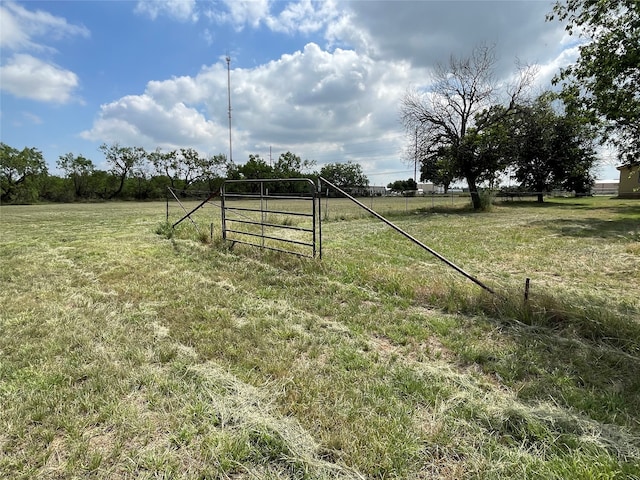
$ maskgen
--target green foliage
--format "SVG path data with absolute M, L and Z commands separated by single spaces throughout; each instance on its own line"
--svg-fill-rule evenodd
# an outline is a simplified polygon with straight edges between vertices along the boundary
M 323 166 L 320 171 L 319 175 L 340 188 L 355 194 L 364 191 L 369 185 L 369 181 L 364 173 L 360 164 L 349 161 L 345 163 L 330 163 Z
M 566 22 L 566 30 L 572 35 L 577 33 L 583 40 L 577 62 L 561 71 L 555 82 L 564 82 L 565 93 L 579 98 L 582 107 L 588 112 L 594 112 L 593 122 L 603 121 L 604 137 L 618 147 L 620 158 L 625 163 L 636 161 L 640 155 L 640 72 L 640 3 L 636 0 L 603 1 L 599 0 L 563 0 L 556 3 L 547 20 L 553 20 L 556 15 L 560 22 Z
M 509 99 L 504 106 L 494 101 L 500 88 L 493 75 L 496 61 L 494 46 L 478 45 L 467 59 L 451 57 L 448 65 L 438 67 L 428 92 L 410 91 L 402 98 L 401 117 L 407 132 L 415 133 L 419 158 L 428 163 L 422 170 L 423 177 L 446 185 L 450 179 L 464 178 L 470 190 L 474 209 L 481 209 L 478 184 L 484 181 L 492 181 L 504 163 L 504 153 L 501 140 L 504 136 L 504 120 L 514 113 L 517 104 L 532 78 L 530 70 L 521 71 L 517 83 L 507 88 Z
M 168 222 L 164 222 L 157 227 L 155 231 L 156 233 L 157 234 L 169 239 L 173 237 L 175 231 L 171 223 L 167 221 Z
M 488 188 L 480 189 L 478 193 L 480 207 L 477 209 L 484 212 L 488 212 L 493 210 L 494 201 L 496 197 L 497 192 L 495 190 Z
M 394 192 L 402 193 L 405 192 L 413 192 L 414 194 L 418 187 L 417 184 L 413 178 L 410 178 L 406 180 L 398 180 L 388 184 L 387 187 Z
M 453 155 L 453 148 L 446 146 L 441 146 L 433 150 L 423 152 L 423 157 L 420 164 L 420 181 L 431 181 L 435 185 L 439 185 L 443 187 L 445 193 L 447 193 L 450 186 L 460 176 L 456 172 L 455 159 Z
M 511 134 L 509 140 L 513 145 L 514 158 L 510 167 L 514 168 L 516 178 L 524 188 L 538 193 L 538 201 L 543 202 L 543 192 L 548 192 L 555 188 L 562 188 L 581 194 L 588 193 L 595 180 L 590 172 L 596 161 L 592 130 L 577 110 L 570 105 L 559 112 L 553 102 L 558 98 L 549 91 L 539 96 L 531 106 L 520 106 L 517 114 L 509 124 Z
M 3 143 L 0 143 L 0 201 L 3 203 L 11 202 L 18 203 L 32 203 L 38 200 L 39 196 L 39 180 L 47 176 L 47 168 L 41 152 L 34 148 L 25 148 L 20 151 Z
M 109 198 L 117 197 L 122 191 L 126 180 L 133 170 L 140 165 L 145 157 L 145 151 L 140 147 L 134 147 L 120 146 L 117 142 L 110 145 L 102 144 L 99 148 L 103 153 L 107 162 L 111 167 L 110 172 L 118 181 L 116 188 L 109 194 Z
M 59 157 L 57 163 L 58 167 L 64 171 L 73 184 L 74 190 L 75 198 L 91 198 L 92 194 L 95 190 L 91 188 L 91 177 L 95 171 L 95 167 L 92 161 L 81 156 L 76 156 L 71 152 Z

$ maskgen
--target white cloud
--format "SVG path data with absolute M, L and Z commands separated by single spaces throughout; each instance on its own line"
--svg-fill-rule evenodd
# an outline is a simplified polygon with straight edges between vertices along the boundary
M 222 0 L 226 8 L 226 11 L 216 10 L 210 10 L 206 12 L 206 15 L 213 20 L 222 23 L 229 23 L 238 31 L 243 30 L 245 26 L 256 28 L 269 18 L 270 14 L 270 4 L 269 0 Z
M 208 145 L 212 144 L 221 133 L 220 128 L 196 109 L 178 101 L 166 107 L 160 104 L 147 94 L 126 96 L 118 100 L 102 106 L 99 117 L 90 130 L 81 133 L 84 139 L 108 142 L 116 141 L 125 144 L 140 146 L 151 149 L 158 147 L 167 148 L 190 147 L 199 148 L 204 151 L 209 151 Z
M 14 54 L 6 64 L 0 67 L 0 75 L 2 79 L 1 88 L 6 91 L 18 97 L 47 102 L 58 103 L 68 103 L 72 98 L 73 91 L 77 88 L 79 81 L 76 74 L 53 64 L 44 62 L 28 54 Z
M 398 101 L 409 81 L 407 63 L 376 62 L 351 50 L 325 51 L 311 42 L 304 49 L 252 69 L 236 69 L 231 72 L 234 160 L 243 163 L 250 153 L 264 154 L 272 145 L 277 152 L 290 150 L 304 157 L 321 161 L 341 161 L 351 158 L 360 151 L 371 150 L 371 157 L 379 155 L 381 147 L 387 158 L 397 163 L 403 137 L 397 119 Z M 99 141 L 116 141 L 142 146 L 148 149 L 190 147 L 209 153 L 228 152 L 228 109 L 226 65 L 220 63 L 204 69 L 196 76 L 149 82 L 143 94 L 127 96 L 101 107 L 99 116 L 92 128 L 82 134 L 83 138 Z
M 409 86 L 426 84 L 436 63 L 446 63 L 451 55 L 466 56 L 480 43 L 495 44 L 498 57 L 496 76 L 498 81 L 507 82 L 516 71 L 515 60 L 537 65 L 539 69 L 538 85 L 549 86 L 552 75 L 575 58 L 574 44 L 569 44 L 561 25 L 545 22 L 545 15 L 552 7 L 545 2 L 438 1 L 318 2 L 307 0 L 286 3 L 263 0 L 224 0 L 205 15 L 213 21 L 230 25 L 238 31 L 248 28 L 302 36 L 320 33 L 328 44 L 324 47 L 310 41 L 300 50 L 286 52 L 266 63 L 250 68 L 234 68 L 231 72 L 234 160 L 242 164 L 251 152 L 267 156 L 271 146 L 275 155 L 288 150 L 319 163 L 353 160 L 362 164 L 374 184 L 412 176 L 413 167 L 408 168 L 400 158 L 407 142 L 398 118 L 400 99 Z M 192 147 L 209 154 L 228 151 L 227 69 L 222 60 L 194 75 L 149 81 L 143 94 L 126 96 L 102 106 L 92 128 L 82 133 L 84 138 L 102 141 L 117 141 L 150 149 Z M 375 177 L 381 170 L 399 172 L 388 178 Z M 206 30 L 203 35 L 211 40 L 213 32 Z
M 269 16 L 267 23 L 268 27 L 273 31 L 290 33 L 299 32 L 304 34 L 308 34 L 317 32 L 324 28 L 327 24 L 339 15 L 339 11 L 334 1 L 330 0 L 319 2 L 314 2 L 310 0 L 300 0 L 302 1 L 288 3 L 284 9 L 276 16 Z
M 29 10 L 13 2 L 5 2 L 0 5 L 0 47 L 4 50 L 16 52 L 10 57 L 4 56 L 0 70 L 2 90 L 21 98 L 26 98 L 39 101 L 62 104 L 70 101 L 79 83 L 78 75 L 53 63 L 35 57 L 25 52 L 56 53 L 56 49 L 51 46 L 51 42 L 67 37 L 78 36 L 86 38 L 90 36 L 89 30 L 83 26 L 69 24 L 65 19 L 41 10 Z
M 135 10 L 136 13 L 149 16 L 153 20 L 162 15 L 181 21 L 197 21 L 198 17 L 196 10 L 196 0 L 139 0 L 136 5 Z
M 53 50 L 47 43 L 51 40 L 57 40 L 64 37 L 79 36 L 86 38 L 90 36 L 89 30 L 85 26 L 69 24 L 65 19 L 40 10 L 31 11 L 13 2 L 3 2 L 0 6 L 0 48 L 12 50 L 32 50 L 36 51 Z
M 321 31 L 329 23 L 341 14 L 334 0 L 317 1 L 309 0 L 292 1 L 287 3 L 267 0 L 223 0 L 224 9 L 211 9 L 206 12 L 206 16 L 216 22 L 230 24 L 238 31 L 242 31 L 246 27 L 256 29 L 263 26 L 274 32 L 290 34 L 299 33 L 307 35 Z M 279 11 L 275 10 L 283 5 L 285 6 Z

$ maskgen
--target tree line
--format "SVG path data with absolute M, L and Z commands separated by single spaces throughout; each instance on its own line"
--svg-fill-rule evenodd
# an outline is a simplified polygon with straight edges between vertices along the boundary
M 103 144 L 98 148 L 104 155 L 107 170 L 99 170 L 91 159 L 70 153 L 60 156 L 56 163 L 59 170 L 63 172 L 62 176 L 50 174 L 42 152 L 35 148 L 27 147 L 20 150 L 0 142 L 0 202 L 5 203 L 33 203 L 42 201 L 57 202 L 92 201 L 119 199 L 148 200 L 165 198 L 169 187 L 182 196 L 195 191 L 217 191 L 225 179 L 237 180 L 309 178 L 315 181 L 320 176 L 355 193 L 365 193 L 369 182 L 360 165 L 352 162 L 326 164 L 318 171 L 308 173 L 316 165 L 314 160 L 304 160 L 290 152 L 284 153 L 272 164 L 258 155 L 250 155 L 248 161 L 241 165 L 230 162 L 224 154 L 204 156 L 192 148 L 183 148 L 167 151 L 159 149 L 149 152 L 141 147 L 123 146 L 117 143 Z M 282 193 L 296 192 L 297 184 L 284 182 L 273 182 L 272 188 Z M 249 190 L 256 187 L 248 183 L 240 189 Z

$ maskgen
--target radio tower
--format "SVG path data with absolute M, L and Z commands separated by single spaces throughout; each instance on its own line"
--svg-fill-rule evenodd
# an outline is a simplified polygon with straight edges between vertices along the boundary
M 228 108 L 229 130 L 229 161 L 232 162 L 232 121 L 231 106 L 230 73 L 230 63 L 231 59 L 227 54 L 226 59 L 227 64 L 228 82 Z

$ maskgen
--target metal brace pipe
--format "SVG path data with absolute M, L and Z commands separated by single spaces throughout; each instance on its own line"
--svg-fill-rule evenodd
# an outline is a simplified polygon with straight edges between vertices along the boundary
M 325 183 L 329 186 L 345 196 L 374 216 L 410 240 L 414 243 L 430 253 L 437 258 L 458 272 L 490 293 L 495 294 L 495 291 L 441 255 L 403 230 L 399 227 L 359 201 L 355 198 L 329 181 L 322 177 L 319 177 L 319 180 Z

